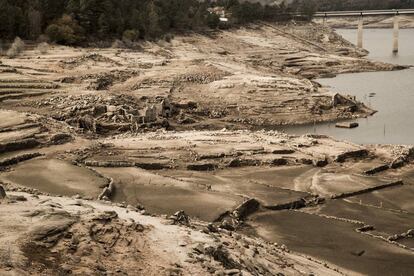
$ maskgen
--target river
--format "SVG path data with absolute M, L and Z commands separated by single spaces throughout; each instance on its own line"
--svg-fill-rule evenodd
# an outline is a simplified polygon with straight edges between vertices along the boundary
M 324 123 L 313 125 L 307 125 L 287 127 L 282 130 L 290 134 L 320 133 L 330 135 L 337 139 L 342 139 L 362 144 L 414 144 L 414 68 L 401 71 L 364 73 L 343 74 L 331 79 L 319 79 L 318 82 L 329 87 L 333 91 L 353 95 L 358 99 L 379 112 L 373 116 L 356 120 L 360 126 L 354 129 L 342 129 L 336 128 L 334 123 Z M 400 44 L 399 53 L 395 55 L 392 52 L 392 45 L 393 29 L 365 29 L 364 34 L 364 48 L 370 51 L 369 58 L 375 60 L 404 65 L 414 65 L 414 29 L 406 29 L 400 30 Z M 355 30 L 336 30 L 347 40 L 356 43 L 357 34 Z

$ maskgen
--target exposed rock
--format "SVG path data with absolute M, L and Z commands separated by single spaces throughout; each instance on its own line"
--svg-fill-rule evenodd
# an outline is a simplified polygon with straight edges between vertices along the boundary
M 106 211 L 101 213 L 95 214 L 92 218 L 92 220 L 101 221 L 112 221 L 110 220 L 118 218 L 118 214 L 114 211 Z
M 388 170 L 391 167 L 387 164 L 382 164 L 384 165 L 380 165 L 372 168 L 365 171 L 364 170 L 364 174 L 370 175 L 374 175 L 374 174 Z
M 368 150 L 364 149 L 360 149 L 358 150 L 354 150 L 345 152 L 340 154 L 336 156 L 335 161 L 340 163 L 344 162 L 348 159 L 353 158 L 362 158 L 368 156 L 369 153 Z
M 0 161 L 0 167 L 2 167 L 14 165 L 24 161 L 26 161 L 43 155 L 40 153 L 26 153 L 28 154 L 24 154 L 15 156 L 1 160 Z
M 24 149 L 33 148 L 41 144 L 40 143 L 40 142 L 34 138 L 28 138 L 26 139 L 20 140 L 7 143 L 0 143 L 0 153 L 11 151 L 19 150 Z
M 332 106 L 335 107 L 339 105 L 355 105 L 355 99 L 353 98 L 350 97 L 352 96 L 347 97 L 337 93 L 332 97 Z
M 406 162 L 406 158 L 402 157 L 398 157 L 396 158 L 391 162 L 390 166 L 392 169 L 396 169 L 404 166 L 405 162 Z
M 110 181 L 107 187 L 104 188 L 102 192 L 98 197 L 98 200 L 104 200 L 104 198 L 110 199 L 112 195 L 113 195 L 115 191 L 115 187 L 113 179 L 110 179 Z
M 75 221 L 74 219 L 68 218 L 66 219 L 61 219 L 54 221 L 50 221 L 41 225 L 39 225 L 30 230 L 27 235 L 28 239 L 35 242 L 39 242 L 43 245 L 49 247 L 54 245 L 59 239 L 63 237 L 64 233 Z
M 1 184 L 0 187 L 0 199 L 4 199 L 6 197 L 6 193 L 4 188 Z
M 50 142 L 55 145 L 57 145 L 64 144 L 73 140 L 74 139 L 73 136 L 67 133 L 59 133 L 54 135 L 50 138 Z
M 258 166 L 261 162 L 258 160 L 253 159 L 249 159 L 243 158 L 244 159 L 239 158 L 235 158 L 230 161 L 227 166 L 230 167 L 237 167 L 254 166 Z
M 228 251 L 225 249 L 223 245 L 220 245 L 216 247 L 210 247 L 205 250 L 205 254 L 211 256 L 218 262 L 222 264 L 226 269 L 230 269 L 241 268 L 241 265 L 234 260 L 230 255 Z
M 374 191 L 383 189 L 391 187 L 404 185 L 403 181 L 399 180 L 397 180 L 389 183 L 373 187 L 368 188 L 353 192 L 345 193 L 340 194 L 332 196 L 331 198 L 336 199 L 340 199 L 358 195 L 368 193 Z
M 273 159 L 271 163 L 273 164 L 271 165 L 280 166 L 286 165 L 288 164 L 288 160 L 284 158 L 275 158 L 277 159 Z
M 173 224 L 177 224 L 188 225 L 190 224 L 190 219 L 188 215 L 182 210 L 175 213 L 175 214 L 169 217 Z
M 323 159 L 313 159 L 312 162 L 313 166 L 318 167 L 323 167 L 327 165 L 328 164 L 328 160 L 325 158 Z
M 240 220 L 244 220 L 246 217 L 255 212 L 259 209 L 260 205 L 260 204 L 257 200 L 252 198 L 247 200 L 237 207 L 233 212 L 234 217 Z
M 212 163 L 198 163 L 194 164 L 189 164 L 187 167 L 188 170 L 199 171 L 212 171 L 216 169 L 217 167 L 217 165 Z

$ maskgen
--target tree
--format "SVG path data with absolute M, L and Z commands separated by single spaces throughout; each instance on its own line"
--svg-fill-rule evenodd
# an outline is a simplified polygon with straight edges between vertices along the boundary
M 139 31 L 135 30 L 125 30 L 123 34 L 123 42 L 127 43 L 135 42 L 138 38 L 139 40 Z
M 29 10 L 28 14 L 29 28 L 29 34 L 30 38 L 34 39 L 38 37 L 42 32 L 42 15 L 40 11 L 31 9 L 33 10 Z
M 161 36 L 162 32 L 159 21 L 160 21 L 159 11 L 158 11 L 157 7 L 154 2 L 155 1 L 150 1 L 147 8 L 148 10 L 148 21 L 146 30 L 146 34 L 149 38 L 153 40 L 158 38 Z
M 56 23 L 49 25 L 45 31 L 46 34 L 53 42 L 65 44 L 72 45 L 80 43 L 83 39 L 83 30 L 78 24 L 71 16 L 67 15 L 63 15 L 60 19 L 56 21 Z
M 211 29 L 215 29 L 219 26 L 220 22 L 219 16 L 217 14 L 213 13 L 209 13 L 206 20 L 207 24 Z

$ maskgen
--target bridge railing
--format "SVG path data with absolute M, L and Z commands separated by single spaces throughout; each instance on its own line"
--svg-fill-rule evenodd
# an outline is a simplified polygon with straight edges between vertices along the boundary
M 317 12 L 313 15 L 316 17 L 333 17 L 338 16 L 336 17 L 345 16 L 351 16 L 372 15 L 393 15 L 398 14 L 396 15 L 407 14 L 414 14 L 414 9 L 394 9 L 390 10 L 367 10 L 345 11 L 333 11 L 321 12 Z

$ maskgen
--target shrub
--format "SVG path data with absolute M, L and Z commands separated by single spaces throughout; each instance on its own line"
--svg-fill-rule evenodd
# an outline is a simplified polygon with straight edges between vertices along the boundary
M 39 44 L 38 45 L 36 49 L 39 53 L 45 55 L 43 54 L 47 54 L 49 49 L 49 44 L 45 42 L 43 42 Z
M 51 40 L 57 43 L 70 44 L 74 44 L 76 41 L 75 34 L 74 36 L 74 31 L 68 26 L 63 26 L 55 24 L 50 24 L 47 28 L 45 32 Z
M 139 31 L 135 30 L 127 30 L 123 32 L 122 40 L 126 43 L 130 43 L 136 41 L 139 37 Z
M 112 44 L 111 48 L 117 49 L 117 48 L 119 49 L 126 48 L 125 43 L 122 41 L 118 39 L 116 39 Z
M 164 36 L 164 40 L 169 43 L 170 43 L 173 38 L 174 38 L 173 34 L 169 33 L 168 33 Z
M 56 23 L 50 25 L 46 28 L 45 33 L 53 42 L 70 45 L 77 44 L 82 41 L 83 37 L 82 36 L 83 30 L 71 16 L 67 15 L 63 15 Z
M 207 16 L 206 22 L 208 26 L 212 29 L 216 29 L 219 25 L 220 23 L 220 19 L 218 15 L 214 13 L 209 13 Z
M 37 42 L 40 43 L 49 43 L 50 41 L 49 37 L 47 35 L 43 34 L 41 35 L 37 38 Z
M 14 58 L 16 57 L 24 50 L 25 44 L 19 37 L 16 37 L 14 41 L 8 50 L 6 54 L 9 58 Z

